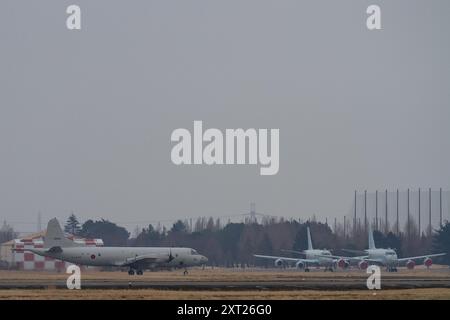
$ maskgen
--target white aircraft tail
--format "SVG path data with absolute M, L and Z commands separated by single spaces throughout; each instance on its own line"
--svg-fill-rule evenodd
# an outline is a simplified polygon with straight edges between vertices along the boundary
M 307 227 L 307 236 L 308 246 L 308 250 L 313 250 L 313 247 L 312 243 L 310 231 L 309 227 Z
M 368 237 L 369 237 L 368 241 L 369 249 L 376 249 L 373 235 L 373 232 L 370 225 L 369 224 L 369 228 Z
M 60 225 L 57 219 L 53 217 L 48 223 L 46 234 L 44 240 L 44 248 L 48 248 L 59 247 L 61 248 L 66 247 L 72 247 L 77 245 L 72 241 L 66 238 L 65 237 Z

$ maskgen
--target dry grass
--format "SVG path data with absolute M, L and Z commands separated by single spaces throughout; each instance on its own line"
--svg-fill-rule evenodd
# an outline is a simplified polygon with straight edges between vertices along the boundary
M 323 270 L 313 270 L 309 274 L 299 270 L 259 269 L 241 269 L 207 268 L 203 271 L 200 267 L 189 270 L 189 275 L 183 276 L 183 270 L 150 272 L 146 272 L 141 276 L 130 276 L 125 272 L 104 272 L 87 270 L 82 272 L 82 279 L 100 281 L 105 280 L 132 281 L 137 283 L 141 281 L 281 281 L 298 280 L 312 278 L 320 280 L 333 279 L 352 279 L 359 280 L 367 278 L 367 274 L 363 271 L 358 270 L 330 272 L 325 273 Z M 67 278 L 67 274 L 54 272 L 7 271 L 0 271 L 0 283 L 17 282 L 27 283 L 64 280 L 64 282 Z M 428 279 L 439 278 L 450 279 L 450 269 L 446 267 L 433 266 L 430 270 L 419 268 L 412 270 L 403 269 L 396 273 L 382 272 L 382 278 L 408 278 L 419 277 Z
M 48 272 L 0 271 L 0 284 L 45 284 L 48 280 L 48 289 L 0 289 L 0 299 L 176 299 L 305 299 L 450 299 L 450 288 L 418 289 L 386 289 L 377 291 L 361 290 L 333 291 L 321 290 L 223 290 L 209 290 L 205 291 L 183 290 L 127 289 L 86 289 L 78 290 L 56 289 L 55 283 L 65 281 L 68 275 L 64 273 Z M 130 276 L 125 272 L 104 272 L 89 270 L 82 272 L 82 280 L 94 280 L 98 282 L 107 281 L 132 282 L 137 284 L 141 281 L 194 281 L 217 281 L 221 282 L 232 281 L 276 281 L 285 282 L 307 279 L 322 281 L 334 281 L 345 280 L 364 281 L 368 278 L 366 273 L 358 270 L 331 272 L 326 273 L 321 270 L 314 270 L 309 273 L 295 270 L 263 269 L 250 269 L 242 270 L 234 269 L 208 268 L 204 270 L 196 268 L 190 270 L 190 275 L 184 276 L 182 270 L 153 272 L 147 272 L 142 276 Z M 429 270 L 419 268 L 411 271 L 403 269 L 396 273 L 389 273 L 383 272 L 382 277 L 389 278 L 411 279 L 417 277 L 424 279 L 442 279 L 450 281 L 450 271 L 448 267 L 433 266 L 433 269 Z
M 233 299 L 240 300 L 262 300 L 269 299 L 298 300 L 315 300 L 320 299 L 327 300 L 332 299 L 353 300 L 416 299 L 450 299 L 450 289 L 416 289 L 394 290 L 380 290 L 375 292 L 367 290 L 337 291 L 318 291 L 312 290 L 290 291 L 185 291 L 163 290 L 144 289 L 140 290 L 78 290 L 56 289 L 34 290 L 13 290 L 0 290 L 0 299 L 42 299 L 46 300 L 53 299 L 81 299 L 85 300 L 108 299 L 120 299 L 118 300 L 128 299 L 163 300 L 167 299 L 176 300 L 208 299 L 219 300 Z

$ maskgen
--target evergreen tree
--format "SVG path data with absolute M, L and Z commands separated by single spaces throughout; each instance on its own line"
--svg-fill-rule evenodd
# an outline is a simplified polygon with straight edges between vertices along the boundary
M 273 248 L 272 243 L 267 233 L 264 233 L 263 239 L 262 240 L 259 244 L 256 253 L 268 255 L 272 255 L 273 253 Z M 273 265 L 273 261 L 269 261 L 269 260 L 264 259 L 261 261 L 256 261 L 259 263 L 265 266 L 266 267 L 271 266 Z
M 79 235 L 81 230 L 81 227 L 79 222 L 76 216 L 72 213 L 67 220 L 66 225 L 65 223 L 64 231 L 73 235 Z
M 303 224 L 299 226 L 299 229 L 296 235 L 294 240 L 293 249 L 297 251 L 302 251 L 307 249 L 307 225 L 305 224 Z
M 445 263 L 450 265 L 450 224 L 447 220 L 446 222 L 433 236 L 433 251 L 437 253 L 446 253 L 446 255 L 442 258 Z
M 400 237 L 391 232 L 389 232 L 386 237 L 386 248 L 388 248 L 395 249 L 398 256 L 401 257 L 402 255 L 402 242 Z
M 178 221 L 174 223 L 171 230 L 169 231 L 172 233 L 186 233 L 188 229 L 187 225 L 183 222 L 183 221 L 179 220 Z
M 125 228 L 118 226 L 114 223 L 103 219 L 99 221 L 95 221 L 89 220 L 84 223 L 81 230 L 80 235 L 87 238 L 98 238 L 103 240 L 105 246 L 126 246 L 130 234 Z

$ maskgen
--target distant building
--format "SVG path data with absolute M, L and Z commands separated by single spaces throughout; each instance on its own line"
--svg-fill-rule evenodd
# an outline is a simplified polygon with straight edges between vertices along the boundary
M 0 245 L 0 267 L 6 267 L 10 269 L 25 270 L 38 270 L 58 271 L 65 270 L 70 263 L 68 263 L 50 258 L 37 255 L 31 252 L 24 250 L 28 248 L 43 248 L 44 243 L 43 240 L 46 232 L 44 231 L 39 233 L 33 234 L 22 238 L 11 240 Z M 79 238 L 69 235 L 68 238 L 78 244 L 95 247 L 103 246 L 103 240 L 99 239 L 91 239 Z

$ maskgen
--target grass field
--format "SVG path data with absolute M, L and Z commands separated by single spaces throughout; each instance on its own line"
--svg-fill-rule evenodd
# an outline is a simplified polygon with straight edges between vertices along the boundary
M 358 280 L 367 278 L 367 273 L 363 271 L 359 270 L 328 272 L 313 269 L 308 273 L 299 270 L 291 269 L 284 270 L 276 269 L 246 269 L 208 268 L 204 269 L 198 268 L 191 268 L 188 275 L 183 275 L 183 270 L 146 272 L 141 276 L 129 276 L 127 272 L 122 272 L 118 271 L 110 272 L 88 270 L 82 271 L 82 278 L 88 280 L 131 280 L 134 282 L 153 280 L 158 281 L 265 281 L 269 280 L 274 281 L 285 281 L 311 278 L 322 279 L 353 279 Z M 63 280 L 67 279 L 67 274 L 63 273 L 53 272 L 13 271 L 0 271 L 0 283 L 4 283 L 10 281 L 28 281 Z M 382 277 L 387 278 L 399 278 L 418 277 L 431 279 L 436 278 L 448 278 L 450 281 L 450 269 L 446 266 L 433 266 L 432 269 L 417 268 L 412 270 L 401 269 L 396 273 L 390 273 L 382 271 Z
M 450 299 L 450 288 L 385 289 L 376 291 L 364 290 L 312 290 L 308 289 L 274 290 L 263 289 L 259 290 L 250 289 L 230 290 L 212 290 L 208 289 L 196 291 L 189 289 L 180 290 L 164 289 L 85 289 L 79 290 L 57 289 L 54 282 L 65 282 L 68 276 L 64 273 L 48 272 L 10 271 L 0 271 L 0 284 L 6 285 L 17 283 L 31 285 L 35 283 L 48 284 L 44 289 L 0 289 L 0 299 L 165 299 L 297 299 L 409 299 Z M 361 282 L 366 280 L 368 275 L 364 272 L 359 270 L 328 272 L 321 270 L 314 270 L 309 273 L 296 270 L 262 269 L 235 269 L 207 268 L 203 270 L 199 268 L 193 268 L 186 277 L 181 270 L 152 272 L 147 272 L 142 276 L 130 276 L 125 272 L 104 272 L 92 270 L 82 271 L 82 282 L 88 280 L 100 282 L 112 281 L 131 282 L 135 284 L 146 281 L 175 281 L 179 282 L 226 281 L 277 281 L 284 282 L 314 279 L 321 282 L 347 280 Z M 442 279 L 450 281 L 450 271 L 448 267 L 433 266 L 430 270 L 419 268 L 412 270 L 403 269 L 396 273 L 382 272 L 382 278 L 409 279 Z

